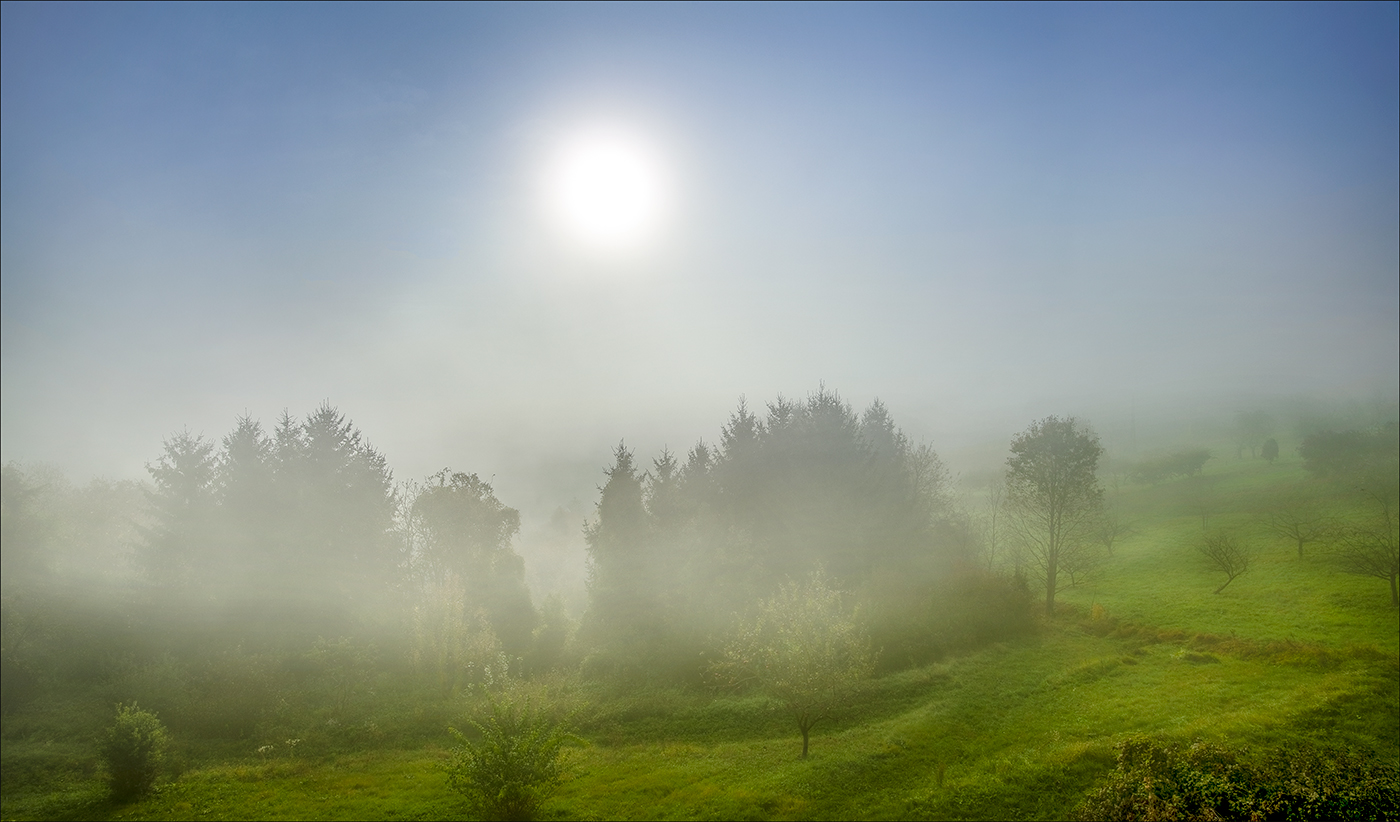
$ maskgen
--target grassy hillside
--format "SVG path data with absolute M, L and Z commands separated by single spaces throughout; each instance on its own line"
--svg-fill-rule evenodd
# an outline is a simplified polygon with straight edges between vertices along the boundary
M 546 818 L 802 819 L 807 818 L 1064 818 L 1114 765 L 1114 744 L 1138 733 L 1256 747 L 1309 743 L 1344 745 L 1393 762 L 1400 758 L 1400 619 L 1382 580 L 1342 574 L 1316 549 L 1299 559 L 1295 547 L 1261 528 L 1260 518 L 1276 501 L 1306 490 L 1340 518 L 1364 515 L 1345 485 L 1320 485 L 1306 478 L 1297 463 L 1213 462 L 1200 477 L 1112 492 L 1113 504 L 1134 527 L 1090 585 L 1062 594 L 1060 612 L 1029 636 L 877 679 L 832 722 L 814 732 L 811 759 L 800 761 L 797 728 L 771 699 L 658 687 L 622 692 L 569 679 L 554 683 L 555 698 L 581 707 L 570 777 L 546 807 Z M 302 744 L 270 739 L 180 749 L 178 775 L 147 800 L 118 808 L 105 803 L 89 729 L 68 718 L 87 710 L 53 698 L 24 716 L 5 719 L 3 818 L 237 819 L 244 818 L 408 819 L 457 817 L 463 813 L 440 768 L 450 740 L 435 716 L 411 718 L 412 708 L 398 704 L 364 720 L 384 729 L 339 743 L 308 735 Z M 1259 551 L 1253 568 L 1217 595 L 1218 579 L 1195 549 L 1205 529 L 1230 528 Z
M 1272 464 L 1259 460 L 1210 463 L 1201 475 L 1155 486 L 1129 486 L 1109 494 L 1110 502 L 1134 531 L 1115 545 L 1115 554 L 1086 585 L 1062 594 L 1062 601 L 1088 609 L 1095 603 L 1121 619 L 1189 632 L 1245 637 L 1257 641 L 1284 640 L 1322 643 L 1337 651 L 1357 644 L 1395 653 L 1400 622 L 1384 580 L 1341 573 L 1320 544 L 1307 545 L 1300 561 L 1295 545 L 1268 531 L 1264 524 L 1270 511 L 1297 500 L 1312 500 L 1319 513 L 1345 523 L 1368 515 L 1367 501 L 1345 479 L 1326 484 L 1308 477 L 1297 459 Z M 1210 593 L 1226 579 L 1208 566 L 1197 550 L 1205 532 L 1226 529 L 1257 551 L 1252 569 L 1217 595 Z

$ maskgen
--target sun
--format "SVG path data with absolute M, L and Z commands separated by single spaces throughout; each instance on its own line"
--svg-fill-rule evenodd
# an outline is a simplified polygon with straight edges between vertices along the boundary
M 656 234 L 666 216 L 667 206 L 667 181 L 664 167 L 654 149 L 639 137 L 616 129 L 597 129 L 576 134 L 561 145 L 546 176 L 549 209 L 557 225 L 574 240 L 594 249 L 606 251 L 624 251 L 642 246 Z

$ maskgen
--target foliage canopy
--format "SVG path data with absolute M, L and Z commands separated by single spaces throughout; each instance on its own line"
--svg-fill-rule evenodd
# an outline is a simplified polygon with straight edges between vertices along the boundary
M 1053 614 L 1056 591 L 1075 583 L 1090 561 L 1104 496 L 1095 474 L 1103 449 L 1096 434 L 1077 419 L 1051 416 L 1036 422 L 1013 439 L 1007 464 L 1006 499 L 1012 528 L 1044 584 L 1046 613 Z
M 809 735 L 813 725 L 831 716 L 832 712 L 853 696 L 856 688 L 873 670 L 874 658 L 868 638 L 845 607 L 841 595 L 819 571 L 802 582 L 785 582 L 773 596 L 761 602 L 750 620 L 742 624 L 730 639 L 715 670 L 733 684 L 753 684 L 784 702 L 795 718 L 803 739 L 802 758 L 808 757 Z
M 1200 741 L 1184 746 L 1149 738 L 1135 737 L 1118 743 L 1117 764 L 1104 784 L 1075 809 L 1075 819 L 1209 820 L 1232 819 L 1344 820 L 1394 819 L 1400 812 L 1400 770 L 1392 763 L 1384 763 L 1343 749 L 1279 748 L 1260 756 Z

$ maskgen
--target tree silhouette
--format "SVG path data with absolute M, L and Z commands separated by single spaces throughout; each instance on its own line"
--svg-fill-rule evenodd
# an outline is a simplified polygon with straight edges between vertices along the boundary
M 1249 570 L 1254 552 L 1242 545 L 1231 535 L 1223 531 L 1207 535 L 1198 549 L 1206 557 L 1212 568 L 1226 574 L 1227 580 L 1212 592 L 1218 594 L 1235 579 Z
M 520 513 L 498 501 L 491 486 L 476 475 L 444 469 L 432 477 L 413 502 L 412 511 L 423 537 L 413 560 L 422 576 L 439 581 L 452 577 L 462 580 L 466 611 L 484 610 L 504 649 L 513 656 L 526 653 L 536 619 L 525 582 L 523 560 L 511 545 L 520 528 Z
M 147 467 L 155 486 L 148 496 L 154 516 L 154 524 L 146 529 L 139 556 L 146 573 L 151 580 L 168 589 L 189 587 L 199 582 L 210 562 L 214 539 L 215 487 L 214 483 L 216 464 L 213 444 L 198 436 L 183 431 L 164 441 L 164 452 L 156 463 Z
M 1341 529 L 1334 549 L 1343 570 L 1350 573 L 1382 579 L 1389 583 L 1392 606 L 1400 606 L 1400 523 L 1395 514 L 1395 493 L 1393 489 L 1388 492 L 1365 492 L 1375 505 L 1368 521 Z
M 1035 564 L 1045 585 L 1045 606 L 1047 614 L 1053 614 L 1055 593 L 1066 585 L 1060 574 L 1063 565 L 1075 569 L 1075 577 L 1082 577 L 1104 497 L 1095 473 L 1103 450 L 1096 435 L 1077 419 L 1051 416 L 1035 423 L 1013 439 L 1007 464 L 1006 497 L 1010 526 Z

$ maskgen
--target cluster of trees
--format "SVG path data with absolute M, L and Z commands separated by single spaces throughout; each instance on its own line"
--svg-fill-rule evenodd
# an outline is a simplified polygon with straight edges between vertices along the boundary
M 1061 523 L 1043 546 L 1033 525 L 1008 529 L 982 532 L 951 498 L 948 473 L 931 447 L 911 443 L 878 400 L 858 415 L 836 393 L 822 389 L 800 401 L 778 398 L 761 418 L 741 402 L 713 446 L 699 441 L 682 460 L 666 450 L 643 471 L 628 448 L 618 446 L 592 521 L 585 525 L 590 575 L 588 608 L 575 645 L 595 667 L 698 676 L 721 654 L 727 632 L 787 583 L 819 573 L 856 608 L 885 665 L 896 666 L 936 655 L 949 646 L 995 639 L 1027 628 L 1025 576 L 1036 566 L 1052 594 L 1077 572 L 1096 508 L 1071 526 Z M 125 535 L 136 600 L 156 608 L 149 623 L 234 628 L 234 639 L 271 635 L 308 649 L 316 638 L 393 633 L 411 638 L 413 658 L 450 692 L 463 681 L 463 669 L 523 658 L 543 667 L 560 657 L 571 632 L 558 603 L 538 612 L 525 584 L 523 562 L 513 547 L 521 519 L 476 475 L 445 469 L 424 482 L 395 483 L 385 458 L 343 414 L 327 403 L 300 420 L 285 413 L 270 433 L 248 416 L 217 442 L 184 431 L 171 437 L 150 467 L 151 486 L 123 485 Z M 35 506 L 47 487 L 10 466 L 5 478 L 5 581 L 32 578 L 49 555 Z M 1008 486 L 1009 525 L 1034 517 L 1030 480 Z M 1005 534 L 1020 535 L 1027 548 L 1011 570 L 986 560 Z M 1091 475 L 1100 450 L 1095 439 L 1083 469 Z M 1026 443 L 1059 430 L 1052 419 Z M 1016 458 L 1027 472 L 1040 462 L 1029 454 Z M 1070 421 L 1071 439 L 1084 433 Z M 1083 499 L 1098 500 L 1096 484 Z
M 592 520 L 584 526 L 590 574 L 588 608 L 576 632 L 557 601 L 537 610 L 525 584 L 523 561 L 514 548 L 521 518 L 476 475 L 445 469 L 422 482 L 395 483 L 384 457 L 340 411 L 325 404 L 300 420 L 285 413 L 271 431 L 246 416 L 217 442 L 184 431 L 169 438 L 150 468 L 151 484 L 120 486 L 124 534 L 125 586 L 87 628 L 71 630 L 69 654 L 55 640 L 11 641 L 20 634 L 59 630 L 55 621 L 13 596 L 23 581 L 54 575 L 41 505 L 52 489 L 10 466 L 5 475 L 6 688 L 43 681 L 43 653 L 93 660 L 93 678 L 148 678 L 136 691 L 181 728 L 246 734 L 267 716 L 265 679 L 315 669 L 331 710 L 341 711 L 366 685 L 379 654 L 369 642 L 393 648 L 443 695 L 573 658 L 593 674 L 752 682 L 790 698 L 804 736 L 850 685 L 880 664 L 892 668 L 937 655 L 950 646 L 1002 638 L 1029 628 L 1030 595 L 1023 578 L 986 563 L 982 536 L 952 500 L 947 472 L 931 447 L 913 444 L 878 401 L 858 415 L 836 393 L 822 389 L 800 401 L 777 399 L 761 418 L 741 402 L 713 447 L 701 440 L 681 459 L 666 450 L 643 471 L 628 448 L 618 445 Z M 289 655 L 283 674 L 259 674 L 264 663 L 241 666 L 237 677 L 221 676 L 220 648 L 243 660 L 250 652 Z M 1084 531 L 1056 535 L 1049 561 L 1052 581 Z M 151 656 L 146 667 L 131 667 L 135 645 L 174 649 L 180 657 Z M 121 630 L 145 632 L 122 652 L 114 639 Z M 42 631 L 10 630 L 26 619 Z M 111 652 L 81 645 L 83 634 Z M 196 708 L 211 699 L 228 710 Z
M 135 558 L 140 569 L 163 597 L 192 605 L 198 611 L 221 610 L 240 620 L 261 616 L 282 622 L 295 611 L 296 623 L 319 633 L 344 628 L 360 611 L 365 598 L 384 595 L 383 581 L 397 578 L 403 558 L 395 533 L 396 495 L 386 460 L 339 411 L 325 404 L 301 421 L 285 414 L 269 436 L 258 422 L 244 416 L 219 445 L 184 431 L 166 441 L 163 455 L 148 468 L 155 485 L 149 496 L 153 522 L 145 528 Z
M 526 652 L 535 623 L 522 561 L 511 545 L 520 527 L 519 514 L 496 499 L 490 485 L 471 475 L 445 469 L 423 483 L 396 486 L 385 459 L 341 412 L 326 403 L 300 421 L 285 414 L 269 436 L 257 421 L 243 417 L 219 445 L 185 432 L 168 439 L 161 458 L 149 468 L 155 485 L 149 496 L 153 520 L 138 545 L 137 564 L 162 597 L 206 612 L 212 609 L 241 624 L 276 623 L 282 632 L 300 632 L 308 636 L 354 634 L 365 622 L 412 609 L 425 635 L 443 627 L 441 612 L 434 626 L 429 612 L 450 600 L 463 613 L 450 615 L 449 624 L 483 623 L 514 655 Z
M 1298 451 L 1313 481 L 1279 500 L 1257 518 L 1255 526 L 1288 542 L 1302 561 L 1308 545 L 1315 546 L 1320 556 L 1344 572 L 1381 579 L 1388 583 L 1392 605 L 1400 606 L 1400 522 L 1397 517 L 1397 475 L 1400 471 L 1400 441 L 1394 421 L 1370 428 L 1340 431 L 1316 430 L 1304 437 Z M 1197 547 L 1211 568 L 1226 575 L 1216 594 L 1250 568 L 1258 550 L 1237 534 L 1222 530 L 1205 536 Z M 1351 514 L 1343 518 L 1330 515 L 1317 497 L 1327 488 L 1326 495 L 1350 498 Z M 1260 456 L 1270 460 L 1277 457 L 1277 443 L 1271 437 L 1264 440 Z
M 1242 456 L 1244 450 L 1249 449 L 1251 458 L 1261 457 L 1271 462 L 1278 457 L 1277 442 L 1274 438 L 1276 427 L 1275 419 L 1263 410 L 1238 413 L 1236 418 L 1237 448 L 1237 456 Z
M 1107 509 L 1097 472 L 1104 450 L 1093 430 L 1076 418 L 1046 417 L 1013 438 L 1002 479 L 989 489 L 986 510 L 975 514 L 951 492 L 949 475 L 931 446 L 913 444 L 878 400 L 860 414 L 824 387 L 800 401 L 778 398 L 757 415 L 741 400 L 713 446 L 701 440 L 682 457 L 665 450 L 644 467 L 623 443 L 616 448 L 592 519 L 583 526 L 589 572 L 587 609 L 576 632 L 557 599 L 537 609 L 525 584 L 524 561 L 514 549 L 521 518 L 476 475 L 445 469 L 421 482 L 395 483 L 385 459 L 337 409 L 325 404 L 301 420 L 284 414 L 270 433 L 246 416 L 217 443 L 184 432 L 171 437 L 150 469 L 153 484 L 103 483 L 61 493 L 91 517 L 70 517 L 62 535 L 43 508 L 57 498 L 56 483 L 4 468 L 4 684 L 7 711 L 42 682 L 33 660 L 57 646 L 16 616 L 20 588 L 88 566 L 113 577 L 113 545 L 130 544 L 135 596 L 154 624 L 220 625 L 233 661 L 202 670 L 156 658 L 142 677 L 164 666 L 184 670 L 164 705 L 217 703 L 230 709 L 204 723 L 244 735 L 265 718 L 274 688 L 262 687 L 243 640 L 272 637 L 288 650 L 281 677 L 315 669 L 324 700 L 339 713 L 385 663 L 366 640 L 389 641 L 394 656 L 449 698 L 469 683 L 488 684 L 570 660 L 591 675 L 699 680 L 762 688 L 788 705 L 807 750 L 809 733 L 875 672 L 929 660 L 951 647 L 1005 638 L 1030 628 L 1033 598 L 1053 615 L 1057 593 L 1082 582 L 1132 528 Z M 1318 476 L 1367 477 L 1370 517 L 1337 524 L 1303 503 L 1270 514 L 1266 527 L 1298 547 L 1323 542 L 1348 571 L 1388 579 L 1394 603 L 1400 603 L 1400 563 L 1394 502 L 1395 427 L 1313 435 L 1300 448 L 1307 469 Z M 1200 551 L 1226 578 L 1217 593 L 1249 569 L 1253 551 L 1232 534 L 1208 534 Z M 1144 462 L 1132 476 L 1151 483 L 1200 473 L 1211 452 L 1192 448 Z M 50 550 L 59 543 L 88 544 L 85 560 Z M 103 633 L 69 657 L 96 657 Z M 1264 459 L 1277 455 L 1276 441 L 1264 435 L 1257 446 Z M 207 631 L 186 647 L 212 645 Z
M 822 389 L 802 401 L 776 400 L 761 419 L 742 402 L 723 428 L 718 448 L 699 441 L 682 462 L 666 450 L 643 472 L 632 451 L 619 444 L 586 536 L 590 563 L 590 603 L 583 634 L 596 649 L 594 664 L 655 667 L 658 661 L 698 671 L 715 647 L 714 637 L 784 583 L 822 570 L 841 591 L 857 592 L 878 640 L 897 656 L 929 648 L 932 637 L 910 635 L 929 631 L 934 583 L 959 571 L 958 541 L 951 536 L 946 471 L 932 448 L 911 444 L 878 400 L 859 416 L 833 392 Z
M 742 403 L 723 427 L 718 446 L 700 442 L 681 460 L 665 451 L 644 471 L 626 446 L 618 446 L 592 521 L 585 526 L 590 575 L 588 608 L 574 647 L 599 670 L 619 667 L 662 675 L 701 676 L 721 653 L 727 631 L 786 583 L 821 571 L 861 614 L 887 666 L 937 654 L 946 646 L 994 638 L 1026 628 L 1024 585 L 976 560 L 981 542 L 950 498 L 947 473 L 932 447 L 911 443 L 878 400 L 858 416 L 836 393 L 823 389 L 800 401 L 777 399 L 761 418 Z M 271 431 L 246 416 L 218 441 L 184 432 L 171 436 L 150 468 L 151 485 L 121 485 L 121 511 L 105 519 L 129 523 L 121 538 L 129 602 L 141 603 L 146 623 L 184 632 L 213 629 L 234 641 L 270 636 L 286 647 L 309 648 L 321 637 L 396 635 L 411 642 L 413 659 L 450 692 L 463 682 L 464 669 L 523 659 L 541 668 L 560 658 L 571 632 L 559 602 L 537 611 L 524 582 L 523 561 L 513 548 L 521 520 L 478 476 L 445 469 L 423 482 L 395 483 L 385 458 L 341 412 L 326 404 L 299 420 L 285 413 Z M 5 475 L 5 583 L 40 577 L 53 555 L 39 508 L 52 489 L 10 465 Z
M 35 692 L 47 671 L 83 658 L 91 676 L 111 675 L 133 649 L 117 636 L 124 629 L 142 636 L 135 647 L 162 646 L 208 655 L 230 646 L 305 654 L 307 664 L 345 680 L 364 667 L 336 637 L 411 647 L 411 658 L 449 692 L 535 650 L 538 618 L 524 580 L 523 561 L 514 549 L 520 514 L 497 500 L 490 486 L 475 476 L 445 470 L 421 483 L 396 484 L 382 456 L 338 410 L 325 404 L 301 420 L 284 415 L 270 435 L 254 419 L 242 418 L 218 443 L 183 432 L 170 437 L 150 469 L 151 484 L 97 482 L 78 490 L 40 472 L 4 467 L 4 679 L 7 702 L 18 705 Z
M 1400 606 L 1400 519 L 1396 515 L 1396 493 L 1393 480 L 1388 490 L 1359 489 L 1359 507 L 1351 517 L 1340 519 L 1322 514 L 1316 504 L 1304 496 L 1284 500 L 1274 509 L 1260 516 L 1255 525 L 1296 547 L 1298 559 L 1304 559 L 1306 545 L 1319 545 L 1321 557 L 1347 573 L 1378 578 L 1388 583 L 1392 606 Z M 1226 579 L 1214 592 L 1219 593 L 1238 577 L 1250 570 L 1259 549 L 1231 530 L 1221 529 L 1203 536 L 1197 548 L 1210 568 L 1225 574 Z

